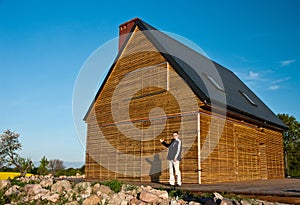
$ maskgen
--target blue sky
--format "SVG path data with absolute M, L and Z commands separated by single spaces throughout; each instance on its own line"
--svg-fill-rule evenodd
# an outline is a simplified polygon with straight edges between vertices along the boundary
M 206 52 L 209 57 L 234 72 L 276 113 L 287 113 L 294 116 L 300 121 L 300 112 L 298 106 L 300 99 L 299 91 L 300 83 L 300 23 L 300 1 L 283 0 L 279 1 L 172 1 L 116 1 L 112 3 L 99 1 L 69 1 L 47 0 L 43 1 L 33 0 L 22 1 L 8 0 L 0 0 L 0 130 L 11 129 L 21 134 L 20 140 L 23 145 L 22 155 L 36 161 L 40 160 L 44 155 L 49 159 L 58 158 L 64 161 L 84 161 L 84 148 L 81 144 L 74 125 L 72 111 L 72 103 L 73 89 L 80 70 L 87 58 L 98 48 L 118 35 L 118 25 L 137 16 L 158 29 L 180 35 L 194 42 Z

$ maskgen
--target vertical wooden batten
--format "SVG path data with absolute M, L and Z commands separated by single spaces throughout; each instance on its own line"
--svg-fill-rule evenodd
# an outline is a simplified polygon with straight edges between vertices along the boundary
M 202 172 L 201 167 L 201 139 L 200 124 L 200 112 L 198 112 L 197 115 L 197 138 L 198 142 L 197 140 L 198 152 L 198 171 L 197 169 L 198 173 L 198 184 L 201 184 L 201 170 Z
M 167 61 L 167 91 L 169 91 L 169 76 L 170 74 L 169 73 L 169 68 L 170 70 L 169 65 L 169 64 Z

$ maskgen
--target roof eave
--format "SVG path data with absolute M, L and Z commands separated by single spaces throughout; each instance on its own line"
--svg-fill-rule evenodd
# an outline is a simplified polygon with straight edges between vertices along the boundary
M 229 117 L 233 117 L 241 120 L 247 122 L 245 121 L 250 122 L 258 126 L 259 127 L 266 128 L 270 128 L 270 129 L 282 132 L 288 130 L 288 127 L 285 125 L 281 125 L 258 117 L 237 109 L 233 107 L 226 105 L 220 104 L 222 103 L 214 102 L 213 104 L 209 101 L 204 101 L 205 105 L 201 107 L 204 109 L 208 109 L 211 110 L 213 106 L 214 108 L 214 110 L 220 112 L 224 115 L 224 114 Z M 225 105 L 226 107 L 226 109 L 222 109 L 224 108 Z M 226 111 L 226 113 L 223 112 Z

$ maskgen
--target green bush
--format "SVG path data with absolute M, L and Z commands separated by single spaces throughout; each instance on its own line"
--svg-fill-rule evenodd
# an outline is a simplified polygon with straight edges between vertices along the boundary
M 69 169 L 58 170 L 55 174 L 56 177 L 63 175 L 68 176 L 75 176 L 78 172 L 78 174 L 82 174 L 81 170 L 80 169 L 68 168 Z
M 116 193 L 120 192 L 122 188 L 123 183 L 119 181 L 116 179 L 113 180 L 104 182 L 102 184 L 107 186 L 111 188 L 110 189 Z
M 202 194 L 201 192 L 200 197 L 209 198 L 213 198 L 214 196 L 214 194 L 213 193 L 205 192 L 203 193 Z
M 300 170 L 290 170 L 289 173 L 290 171 L 290 176 L 293 177 L 299 177 L 300 175 Z
M 2 205 L 6 204 L 6 196 L 3 194 L 5 193 L 3 189 L 1 189 L 0 192 L 0 205 Z
M 16 185 L 22 187 L 23 187 L 27 184 L 26 183 L 19 180 L 19 177 L 14 177 L 16 178 L 10 179 L 11 183 L 11 186 Z
M 179 189 L 170 189 L 168 195 L 169 193 L 169 196 L 173 198 L 177 198 L 182 199 L 183 198 L 183 194 L 184 194 L 183 190 Z

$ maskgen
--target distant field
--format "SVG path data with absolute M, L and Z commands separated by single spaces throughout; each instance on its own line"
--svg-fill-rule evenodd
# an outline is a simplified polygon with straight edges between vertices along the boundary
M 0 172 L 0 180 L 11 178 L 12 179 L 15 177 L 19 176 L 21 174 L 17 172 Z M 26 174 L 26 176 L 29 176 L 33 174 L 31 174 Z

